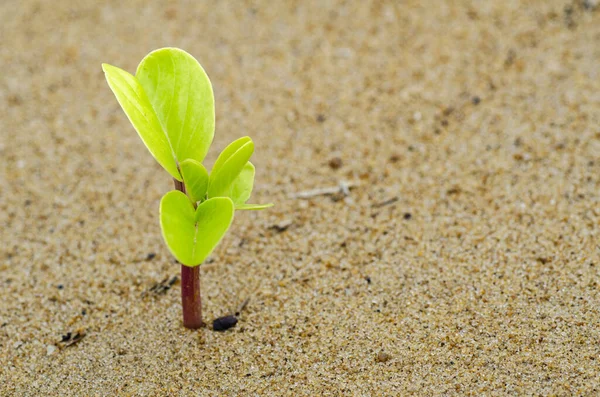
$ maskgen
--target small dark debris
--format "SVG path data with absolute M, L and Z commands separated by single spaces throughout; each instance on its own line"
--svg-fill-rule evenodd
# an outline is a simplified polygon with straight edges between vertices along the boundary
M 370 284 L 371 284 L 372 281 L 370 277 L 368 276 L 366 276 L 365 279 L 369 285 Z
M 282 232 L 286 231 L 293 223 L 293 221 L 289 219 L 288 219 L 280 222 L 269 227 L 269 229 L 271 229 L 281 233 Z
M 392 359 L 391 355 L 388 354 L 384 352 L 381 352 L 377 354 L 375 358 L 376 362 L 380 363 L 384 363 Z
M 247 297 L 238 307 L 236 310 L 235 315 L 236 316 L 240 316 L 241 312 L 245 309 L 250 301 L 250 297 Z
M 342 167 L 343 163 L 341 158 L 339 157 L 335 157 L 331 159 L 330 159 L 328 163 L 329 167 L 332 169 L 336 170 Z
M 474 96 L 472 99 L 472 104 L 474 105 L 478 105 L 481 101 L 480 97 L 478 96 Z
M 153 253 L 148 253 L 146 257 L 146 261 L 150 261 L 154 259 L 156 257 L 156 253 L 151 252 Z
M 392 163 L 395 163 L 401 160 L 401 156 L 398 154 L 393 154 L 389 157 L 389 161 Z
M 145 290 L 144 295 L 149 292 L 153 293 L 157 295 L 165 294 L 178 280 L 178 276 L 174 276 L 169 279 L 168 275 L 160 282 L 155 284 L 146 291 Z
M 393 204 L 399 200 L 399 198 L 398 197 L 394 197 L 392 198 L 391 198 L 382 202 L 377 203 L 372 205 L 373 208 L 378 208 Z
M 21 105 L 23 101 L 21 97 L 22 96 L 20 96 L 16 94 L 12 94 L 8 96 L 8 104 L 11 106 L 17 106 Z
M 443 110 L 442 114 L 447 117 L 448 116 L 454 112 L 454 107 L 450 106 L 451 107 L 447 107 Z
M 246 373 L 245 375 L 246 377 L 250 377 L 251 375 L 251 373 Z
M 81 315 L 84 316 L 87 314 L 87 310 L 85 309 L 84 308 L 81 312 Z
M 321 114 L 318 114 L 316 120 L 320 123 L 324 123 L 322 122 L 326 121 L 326 119 L 325 115 Z
M 447 127 L 449 124 L 448 120 L 447 119 L 443 119 L 441 120 L 441 124 L 443 127 Z
M 454 186 L 447 190 L 447 194 L 450 195 L 456 195 L 460 193 L 461 193 L 461 188 L 457 186 Z
M 28 199 L 26 199 L 24 203 L 25 206 L 28 206 L 32 204 L 32 200 Z
M 407 212 L 408 213 L 404 213 L 403 218 L 405 220 L 410 220 L 412 218 L 412 214 Z
M 65 347 L 67 347 L 75 344 L 82 340 L 85 336 L 86 334 L 84 330 L 79 330 L 74 333 L 70 332 L 66 332 L 68 333 L 64 335 L 62 335 L 60 343 L 63 343 Z
M 57 288 L 60 290 L 64 289 L 64 286 L 61 284 L 59 284 L 58 283 Z
M 550 258 L 544 257 L 539 257 L 535 259 L 543 265 L 544 265 L 550 262 L 551 260 Z
M 213 330 L 216 331 L 224 331 L 229 329 L 233 327 L 237 324 L 238 320 L 236 316 L 232 315 L 227 315 L 229 316 L 225 316 L 215 319 L 213 322 Z
M 8 324 L 9 323 L 6 322 L 2 323 L 1 327 L 3 328 L 4 327 L 8 325 Z

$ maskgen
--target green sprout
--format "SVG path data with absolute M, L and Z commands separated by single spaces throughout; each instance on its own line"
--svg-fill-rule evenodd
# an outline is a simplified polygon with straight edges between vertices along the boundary
M 215 123 L 214 97 L 211 83 L 204 70 L 194 57 L 182 50 L 175 48 L 163 48 L 150 53 L 139 63 L 135 76 L 117 67 L 106 64 L 101 65 L 109 85 L 129 120 L 152 155 L 163 168 L 173 177 L 176 189 L 165 194 L 160 203 L 160 224 L 165 242 L 173 256 L 181 263 L 182 299 L 184 326 L 197 329 L 203 325 L 199 284 L 199 266 L 211 253 L 221 240 L 231 224 L 236 210 L 261 210 L 273 205 L 246 204 L 252 192 L 256 167 L 249 161 L 254 151 L 254 144 L 250 137 L 239 138 L 226 147 L 218 157 L 210 173 L 202 163 L 213 140 Z

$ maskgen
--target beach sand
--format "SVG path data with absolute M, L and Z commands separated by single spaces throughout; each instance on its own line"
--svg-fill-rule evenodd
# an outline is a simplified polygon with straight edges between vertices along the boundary
M 598 395 L 600 391 L 600 5 L 597 1 L 385 1 L 240 2 L 54 1 L 1 1 L 0 6 L 0 289 L 0 394 L 4 396 L 79 395 L 333 396 L 342 395 Z M 164 46 L 182 47 L 198 59 L 213 81 L 218 123 L 208 165 L 230 141 L 247 134 L 255 140 L 256 183 L 252 203 L 275 202 L 275 208 L 260 212 L 238 212 L 231 229 L 200 272 L 206 321 L 231 313 L 245 298 L 251 298 L 236 327 L 220 334 L 207 328 L 192 332 L 181 325 L 180 283 L 160 292 L 153 286 L 180 273 L 162 240 L 158 220 L 158 202 L 173 182 L 148 153 L 107 86 L 100 64 L 106 62 L 133 72 L 145 53 Z M 299 198 L 296 193 L 335 187 L 353 185 L 346 193 Z

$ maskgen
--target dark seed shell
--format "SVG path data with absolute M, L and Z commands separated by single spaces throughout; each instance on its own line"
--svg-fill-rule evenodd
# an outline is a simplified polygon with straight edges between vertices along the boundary
M 238 320 L 234 315 L 230 315 L 218 318 L 213 321 L 213 330 L 216 331 L 224 331 L 233 327 L 237 324 Z

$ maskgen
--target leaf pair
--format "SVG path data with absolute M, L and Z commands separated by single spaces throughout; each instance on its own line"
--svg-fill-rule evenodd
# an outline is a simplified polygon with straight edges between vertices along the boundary
M 173 191 L 166 194 L 161 201 L 160 210 L 160 217 L 163 236 L 169 248 L 178 261 L 189 266 L 194 266 L 203 262 L 221 240 L 231 223 L 235 209 L 261 209 L 270 207 L 272 204 L 261 205 L 245 204 L 252 192 L 255 170 L 253 165 L 249 161 L 255 146 L 249 137 L 243 137 L 233 142 L 220 154 L 210 174 L 200 162 L 190 159 L 183 161 L 180 166 L 189 199 L 183 192 Z M 194 211 L 194 204 L 199 202 L 197 207 Z
M 181 171 L 190 200 L 195 203 L 215 197 L 228 197 L 233 201 L 235 209 L 252 209 L 256 210 L 271 207 L 272 204 L 261 205 L 257 204 L 246 204 L 253 190 L 255 167 L 249 160 L 254 150 L 254 144 L 250 137 L 242 137 L 230 144 L 219 156 L 213 167 L 212 171 L 209 175 L 205 167 L 198 161 L 191 159 L 187 159 L 180 164 Z
M 231 224 L 234 212 L 233 202 L 228 197 L 219 197 L 206 200 L 195 209 L 193 205 L 185 194 L 179 191 L 170 191 L 162 198 L 160 208 L 160 221 L 163 237 L 173 255 L 179 262 L 188 266 L 196 266 L 203 262 L 218 244 Z
M 184 51 L 176 48 L 163 48 L 150 53 L 141 61 L 134 76 L 117 67 L 106 64 L 102 65 L 108 83 L 124 111 L 149 151 L 158 162 L 174 178 L 183 181 L 177 165 L 187 159 L 194 159 L 201 162 L 205 157 L 214 137 L 215 116 L 213 91 L 209 78 L 196 59 Z

